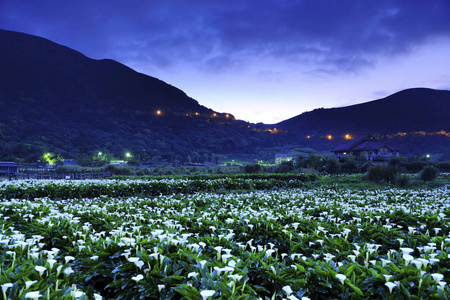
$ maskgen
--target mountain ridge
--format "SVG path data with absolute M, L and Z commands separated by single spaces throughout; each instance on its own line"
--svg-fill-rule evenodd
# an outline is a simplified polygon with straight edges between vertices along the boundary
M 82 53 L 40 37 L 0 29 L 0 108 L 0 160 L 37 161 L 45 151 L 55 152 L 66 158 L 91 157 L 99 152 L 108 153 L 119 158 L 126 152 L 131 152 L 141 160 L 190 161 L 214 161 L 213 156 L 242 155 L 249 159 L 269 158 L 293 145 L 299 148 L 313 148 L 319 151 L 328 151 L 345 140 L 344 134 L 378 133 L 385 136 L 393 135 L 401 131 L 410 132 L 423 130 L 432 131 L 444 130 L 450 132 L 449 114 L 450 92 L 422 88 L 405 90 L 381 99 L 340 108 L 317 109 L 275 124 L 254 124 L 235 119 L 230 113 L 219 113 L 202 105 L 179 89 L 158 79 L 138 72 L 118 62 L 108 59 L 95 60 L 87 57 Z M 435 151 L 444 152 L 450 148 L 450 138 L 438 136 L 432 140 L 403 137 L 398 142 L 406 148 L 405 154 L 416 155 L 431 147 L 427 144 L 436 143 Z

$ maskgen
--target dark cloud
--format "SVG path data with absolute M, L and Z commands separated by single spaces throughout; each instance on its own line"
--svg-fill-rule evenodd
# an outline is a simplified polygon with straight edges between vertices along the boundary
M 0 5 L 0 28 L 21 31 L 42 36 L 71 47 L 95 58 L 107 57 L 126 60 L 137 60 L 163 68 L 181 61 L 194 64 L 201 68 L 219 71 L 245 64 L 246 58 L 273 57 L 303 64 L 320 64 L 324 72 L 352 72 L 371 66 L 376 55 L 397 55 L 407 52 L 430 39 L 450 35 L 450 2 L 446 0 L 422 1 L 401 0 L 389 1 L 318 0 L 304 1 L 295 0 L 285 1 L 262 0 L 254 1 L 230 0 L 225 2 L 196 0 L 136 1 L 101 0 L 97 1 L 53 1 L 1 0 Z

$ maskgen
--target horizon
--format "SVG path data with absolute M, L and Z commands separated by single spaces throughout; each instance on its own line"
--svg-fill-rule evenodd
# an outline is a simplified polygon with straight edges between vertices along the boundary
M 0 28 L 39 36 L 76 50 L 93 59 L 113 59 L 139 72 L 162 80 L 180 89 L 203 105 L 216 111 L 230 113 L 239 119 L 255 123 L 273 124 L 318 108 L 338 108 L 380 99 L 405 89 L 422 87 L 441 90 L 450 90 L 450 61 L 446 58 L 450 52 L 450 3 L 438 0 L 432 4 L 400 1 L 388 1 L 382 4 L 371 3 L 357 4 L 348 2 L 336 4 L 332 1 L 308 2 L 295 1 L 275 3 L 264 1 L 252 6 L 249 2 L 233 2 L 229 5 L 211 3 L 193 2 L 188 5 L 181 2 L 166 3 L 150 2 L 130 5 L 130 1 L 110 1 L 108 5 L 99 2 L 55 3 L 48 1 L 37 3 L 7 0 L 0 3 Z

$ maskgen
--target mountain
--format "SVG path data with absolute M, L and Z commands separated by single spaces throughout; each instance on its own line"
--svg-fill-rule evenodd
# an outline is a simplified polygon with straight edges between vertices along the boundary
M 158 79 L 137 72 L 115 61 L 107 59 L 99 60 L 91 59 L 76 51 L 43 38 L 16 32 L 0 30 L 0 160 L 19 159 L 35 161 L 45 152 L 50 151 L 66 157 L 92 156 L 99 151 L 121 157 L 128 150 L 143 160 L 157 158 L 172 161 L 175 156 L 180 161 L 191 159 L 197 161 L 211 160 L 213 155 L 227 153 L 251 153 L 257 146 L 278 145 L 269 132 L 258 131 L 249 123 L 237 120 L 230 114 L 216 112 L 203 106 L 180 90 Z
M 127 151 L 141 161 L 196 162 L 215 161 L 215 157 L 230 156 L 234 158 L 259 159 L 273 159 L 275 153 L 295 152 L 328 151 L 345 141 L 345 135 L 373 134 L 398 147 L 403 155 L 442 154 L 450 159 L 450 92 L 419 88 L 402 91 L 382 99 L 341 108 L 317 109 L 276 124 L 253 124 L 235 119 L 231 114 L 218 112 L 203 106 L 180 90 L 156 78 L 139 73 L 115 61 L 108 59 L 97 60 L 91 59 L 76 51 L 43 38 L 0 29 L 0 160 L 13 160 L 19 162 L 34 162 L 40 159 L 45 152 L 52 152 L 67 158 L 91 160 L 98 152 L 107 153 L 117 158 L 123 157 Z
M 422 155 L 427 152 L 438 153 L 445 153 L 450 156 L 450 91 L 424 88 L 413 88 L 398 92 L 382 99 L 345 107 L 313 110 L 276 124 L 276 128 L 282 128 L 296 134 L 294 140 L 298 143 L 305 143 L 305 137 L 309 137 L 308 141 L 311 147 L 325 147 L 324 143 L 330 135 L 332 139 L 328 141 L 329 149 L 344 141 L 347 135 L 354 137 L 363 134 L 368 134 L 376 135 L 386 140 L 387 143 L 396 144 L 400 148 L 402 153 L 408 155 Z
M 281 127 L 288 130 L 309 132 L 310 135 L 314 132 L 345 134 L 350 131 L 356 134 L 370 133 L 394 134 L 400 132 L 407 132 L 426 131 L 430 132 L 450 129 L 450 91 L 429 89 L 425 88 L 414 88 L 401 91 L 385 98 L 364 103 L 340 108 L 322 109 L 317 109 L 300 115 L 276 124 L 276 126 Z

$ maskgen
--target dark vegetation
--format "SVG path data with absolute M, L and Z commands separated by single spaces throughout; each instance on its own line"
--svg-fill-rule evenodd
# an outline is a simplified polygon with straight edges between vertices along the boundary
M 377 101 L 337 109 L 318 109 L 298 116 L 275 125 L 253 124 L 235 119 L 231 114 L 219 113 L 203 106 L 180 90 L 160 80 L 137 72 L 117 62 L 108 59 L 98 60 L 91 59 L 78 52 L 42 38 L 0 29 L 0 108 L 0 160 L 35 163 L 42 159 L 43 153 L 50 152 L 63 158 L 72 158 L 84 165 L 95 165 L 92 158 L 101 152 L 112 158 L 123 159 L 125 151 L 132 153 L 136 164 L 142 161 L 170 162 L 175 164 L 216 162 L 228 157 L 241 157 L 248 161 L 259 159 L 273 159 L 273 153 L 283 153 L 293 148 L 312 149 L 319 152 L 329 151 L 344 141 L 344 134 L 371 133 L 385 139 L 387 143 L 397 146 L 403 155 L 423 155 L 429 152 L 446 162 L 450 155 L 450 117 L 450 92 L 425 89 L 412 89 L 403 91 Z M 328 173 L 353 172 L 354 164 L 350 162 L 338 165 L 333 161 L 328 161 L 327 169 Z M 293 167 L 282 165 L 279 172 L 291 172 Z M 330 134 L 334 136 L 330 141 L 325 137 Z M 315 161 L 309 161 L 311 168 Z

